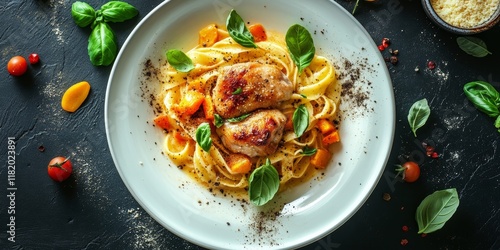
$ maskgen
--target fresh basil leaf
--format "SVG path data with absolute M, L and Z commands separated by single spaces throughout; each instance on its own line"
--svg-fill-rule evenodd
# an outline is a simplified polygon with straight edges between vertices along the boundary
M 239 87 L 231 94 L 236 95 L 238 95 L 242 93 L 242 89 L 243 88 Z
M 486 82 L 482 81 L 473 81 L 475 82 L 470 82 L 464 85 L 464 92 L 467 98 L 473 103 L 476 108 L 491 117 L 496 117 L 500 115 L 500 93 L 490 84 Z
M 227 122 L 234 123 L 242 121 L 251 115 L 251 113 L 247 113 L 249 114 L 245 114 L 238 117 L 230 118 L 226 119 Z
M 476 57 L 484 57 L 489 54 L 493 54 L 491 52 L 487 50 L 487 47 L 485 42 L 479 38 L 475 37 L 457 37 L 456 41 L 461 49 L 468 54 L 473 56 Z
M 233 39 L 239 44 L 245 47 L 252 48 L 258 48 L 254 41 L 254 38 L 246 26 L 243 20 L 235 10 L 231 10 L 226 22 L 226 27 L 228 32 L 232 39 Z
M 109 22 L 122 22 L 126 20 L 128 20 L 134 17 L 138 14 L 138 10 L 133 6 L 128 3 L 120 1 L 110 1 L 105 4 L 101 6 L 101 11 L 104 21 Z
M 309 113 L 305 105 L 301 104 L 294 112 L 292 118 L 293 125 L 296 136 L 299 137 L 305 132 L 309 125 Z
M 303 70 L 303 69 L 309 66 L 315 54 L 315 48 L 313 40 L 308 30 L 301 26 L 296 24 L 289 28 L 286 34 L 285 40 L 292 59 L 297 66 L 300 74 Z
M 221 127 L 224 123 L 225 122 L 223 118 L 218 114 L 214 114 L 214 124 L 217 128 Z
M 248 192 L 250 201 L 257 206 L 261 206 L 265 204 L 273 198 L 278 191 L 280 182 L 278 173 L 275 167 L 271 163 L 269 159 L 266 159 L 266 163 L 253 171 L 249 178 L 249 188 Z
M 89 25 L 95 21 L 96 15 L 94 8 L 87 3 L 78 1 L 77 1 L 72 4 L 72 7 L 71 12 L 74 22 L 80 27 L 85 27 Z
M 183 52 L 179 50 L 175 49 L 174 49 L 167 51 L 166 55 L 168 63 L 174 67 L 177 71 L 181 72 L 185 72 L 185 73 L 190 71 L 195 68 L 194 67 L 192 60 Z
M 317 149 L 315 148 L 310 148 L 309 146 L 305 146 L 302 150 L 302 154 L 307 156 L 311 156 L 315 154 L 317 151 Z
M 456 189 L 452 187 L 452 189 L 441 190 L 435 192 L 424 199 L 417 208 L 415 218 L 417 222 L 419 229 L 418 233 L 430 233 L 438 230 L 442 228 L 446 222 L 450 219 L 457 209 L 459 205 L 459 198 Z
M 209 123 L 203 122 L 205 123 L 200 124 L 197 129 L 195 134 L 196 140 L 198 144 L 203 150 L 207 152 L 209 151 L 212 144 L 211 133 L 211 129 Z
M 96 66 L 107 66 L 111 64 L 114 60 L 117 54 L 118 48 L 113 31 L 111 29 L 108 24 L 104 23 L 98 23 L 92 31 L 88 40 L 88 52 L 90 59 L 91 63 Z
M 416 131 L 423 126 L 424 126 L 430 114 L 430 109 L 427 101 L 424 97 L 424 99 L 418 101 L 413 104 L 409 110 L 408 119 L 409 124 L 414 135 L 416 138 Z

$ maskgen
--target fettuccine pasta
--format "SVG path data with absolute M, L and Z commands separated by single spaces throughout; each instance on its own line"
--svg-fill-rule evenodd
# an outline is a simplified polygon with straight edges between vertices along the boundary
M 194 69 L 186 73 L 180 72 L 168 64 L 163 70 L 165 80 L 158 98 L 164 100 L 162 116 L 167 117 L 170 125 L 165 128 L 164 152 L 174 163 L 194 177 L 201 183 L 211 187 L 221 187 L 230 189 L 243 190 L 248 188 L 248 180 L 250 173 L 268 159 L 278 171 L 280 179 L 280 189 L 284 188 L 295 180 L 307 180 L 316 173 L 318 168 L 324 168 L 325 163 L 315 164 L 315 154 L 304 152 L 310 149 L 322 150 L 329 153 L 326 159 L 319 159 L 320 162 L 329 161 L 331 154 L 327 151 L 330 143 L 338 141 L 338 136 L 336 121 L 340 96 L 340 87 L 337 83 L 335 69 L 328 59 L 316 54 L 309 65 L 301 73 L 290 56 L 284 36 L 278 33 L 266 31 L 266 40 L 256 42 L 258 48 L 246 48 L 234 41 L 224 29 L 217 28 L 217 40 L 209 46 L 201 44 L 185 53 L 193 62 Z M 276 150 L 267 155 L 249 156 L 231 151 L 221 141 L 217 133 L 212 133 L 213 144 L 207 152 L 196 141 L 195 129 L 203 121 L 211 123 L 212 131 L 216 130 L 211 112 L 215 112 L 212 106 L 214 87 L 223 76 L 225 67 L 249 62 L 261 65 L 270 65 L 278 69 L 291 82 L 293 91 L 289 99 L 280 102 L 272 108 L 281 112 L 287 118 L 283 133 Z M 300 104 L 305 106 L 309 116 L 309 125 L 303 134 L 299 137 L 295 134 L 291 120 L 294 112 Z M 237 168 L 242 165 L 232 166 L 231 155 L 242 155 L 248 159 L 251 164 L 247 172 Z M 320 125 L 320 121 L 333 125 L 333 130 L 324 131 Z M 189 107 L 180 112 L 179 107 L 190 101 Z M 337 136 L 332 142 L 325 139 L 333 133 Z M 201 93 L 202 101 L 197 98 L 198 94 L 189 97 L 193 92 Z

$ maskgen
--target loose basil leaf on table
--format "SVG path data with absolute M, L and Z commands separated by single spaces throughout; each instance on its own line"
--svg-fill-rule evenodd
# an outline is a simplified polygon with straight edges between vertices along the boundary
M 408 121 L 412 131 L 415 137 L 417 136 L 416 131 L 420 128 L 425 125 L 430 114 L 430 108 L 429 108 L 427 100 L 424 98 L 414 103 L 411 107 L 408 114 Z
M 203 150 L 207 152 L 209 151 L 212 144 L 211 133 L 211 129 L 209 123 L 206 123 L 206 122 L 199 125 L 196 131 L 195 137 L 198 144 Z
M 470 82 L 464 85 L 464 92 L 466 96 L 474 105 L 477 109 L 483 112 L 489 116 L 494 118 L 500 115 L 500 93 L 490 84 L 486 82 L 482 81 L 473 81 L 475 82 Z
M 420 204 L 417 208 L 415 218 L 417 222 L 419 230 L 418 233 L 429 233 L 434 232 L 442 228 L 446 222 L 450 219 L 457 209 L 459 205 L 459 198 L 457 192 L 455 188 L 437 191 L 430 195 L 425 198 Z
M 117 54 L 117 48 L 118 48 L 113 31 L 111 29 L 108 24 L 104 23 L 98 23 L 94 28 L 91 33 L 88 42 L 88 53 L 91 61 L 93 65 L 98 66 L 107 66 L 111 64 L 115 58 Z
M 258 48 L 254 41 L 254 38 L 246 26 L 243 20 L 235 10 L 231 10 L 226 22 L 226 27 L 229 34 L 237 43 L 245 47 L 252 48 Z
M 138 10 L 133 6 L 125 2 L 119 1 L 110 1 L 103 5 L 102 5 L 100 10 L 103 17 L 104 21 L 108 22 L 122 22 L 126 20 L 128 20 L 134 17 L 138 14 Z
M 170 49 L 172 50 L 168 50 L 166 54 L 168 63 L 174 67 L 177 71 L 186 73 L 194 69 L 194 66 L 192 60 L 183 52 L 179 50 L 175 49 Z
M 294 131 L 297 137 L 299 137 L 305 132 L 309 125 L 309 113 L 305 105 L 301 104 L 294 112 L 292 118 L 293 125 Z
M 87 3 L 78 1 L 77 1 L 72 4 L 72 7 L 71 12 L 74 22 L 80 27 L 85 27 L 89 25 L 95 21 L 96 15 L 94 8 Z
M 275 167 L 271 163 L 269 159 L 266 159 L 266 163 L 253 171 L 249 178 L 249 188 L 248 192 L 250 201 L 257 206 L 261 206 L 265 204 L 273 198 L 277 192 L 279 188 L 280 181 L 279 180 L 279 175 Z
M 492 52 L 488 51 L 488 50 L 485 42 L 479 38 L 473 37 L 457 37 L 456 41 L 461 49 L 468 54 L 473 56 L 476 57 L 484 57 L 489 54 Z
M 286 34 L 285 40 L 292 59 L 297 66 L 300 74 L 303 70 L 303 69 L 310 65 L 315 53 L 315 48 L 313 40 L 309 31 L 300 25 L 296 24 L 289 28 Z

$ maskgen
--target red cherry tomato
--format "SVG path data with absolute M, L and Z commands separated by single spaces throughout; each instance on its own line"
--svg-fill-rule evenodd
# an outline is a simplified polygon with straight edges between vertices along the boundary
M 60 157 L 55 157 L 49 162 L 48 169 L 48 173 L 50 177 L 51 178 L 55 181 L 61 182 L 65 180 L 71 175 L 72 171 L 72 164 L 69 159 L 70 158 Z
M 30 64 L 34 65 L 32 64 L 37 64 L 39 61 L 39 55 L 35 53 L 33 53 L 29 55 L 28 59 L 30 63 Z
M 397 175 L 402 174 L 402 179 L 407 182 L 414 182 L 419 178 L 420 174 L 420 168 L 417 163 L 416 163 L 412 161 L 408 161 L 402 165 L 398 165 L 398 167 L 396 170 L 399 174 Z
M 13 56 L 9 61 L 7 65 L 7 69 L 10 74 L 14 76 L 20 76 L 24 74 L 27 70 L 28 66 L 26 61 L 24 57 L 20 56 Z

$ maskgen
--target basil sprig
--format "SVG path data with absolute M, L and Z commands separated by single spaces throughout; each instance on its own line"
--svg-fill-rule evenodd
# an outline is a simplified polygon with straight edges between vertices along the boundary
M 490 84 L 486 82 L 482 81 L 474 81 L 468 83 L 464 85 L 464 92 L 466 96 L 474 105 L 478 109 L 486 114 L 491 117 L 498 117 L 500 114 L 499 107 L 500 109 L 500 95 L 498 91 Z
M 418 233 L 429 233 L 434 232 L 442 228 L 445 224 L 453 215 L 457 209 L 459 205 L 459 198 L 456 189 L 452 187 L 452 189 L 441 190 L 435 192 L 424 199 L 417 208 L 415 218 L 417 222 L 419 230 Z
M 481 81 L 474 81 L 468 83 L 464 85 L 464 92 L 466 96 L 473 104 L 476 108 L 491 117 L 496 119 L 494 125 L 500 133 L 500 94 L 492 85 L 487 82 Z
M 484 57 L 489 54 L 493 54 L 487 49 L 486 43 L 481 39 L 476 37 L 457 37 L 456 41 L 457 41 L 458 46 L 466 53 L 475 57 Z
M 300 137 L 305 132 L 309 125 L 309 113 L 305 105 L 301 103 L 298 107 L 294 112 L 292 118 L 293 125 L 294 131 L 297 137 Z
M 215 114 L 214 117 L 214 125 L 218 128 L 222 126 L 225 122 L 235 123 L 240 122 L 244 120 L 251 115 L 251 113 L 247 113 L 240 116 L 226 119 L 222 118 L 219 114 Z
M 257 45 L 255 44 L 253 35 L 249 31 L 240 15 L 233 9 L 230 13 L 227 19 L 226 23 L 226 27 L 228 32 L 232 39 L 233 39 L 239 44 L 245 47 L 252 48 L 257 48 Z
M 251 113 L 247 113 L 237 117 L 231 118 L 226 119 L 227 122 L 234 123 L 240 122 L 244 120 L 251 115 Z
M 113 32 L 107 23 L 98 23 L 94 28 L 91 33 L 88 40 L 88 53 L 91 61 L 93 65 L 109 65 L 114 61 L 114 56 L 110 55 L 116 55 L 118 48 L 115 37 Z
M 188 72 L 195 68 L 194 67 L 192 60 L 183 52 L 179 50 L 175 49 L 170 49 L 172 50 L 168 50 L 166 54 L 168 63 L 174 67 L 177 71 L 184 72 Z
M 418 129 L 425 125 L 426 122 L 430 114 L 430 109 L 428 105 L 427 99 L 424 98 L 414 103 L 411 107 L 408 114 L 408 121 L 412 131 L 415 137 L 417 136 L 416 133 L 417 129 Z
M 72 4 L 71 14 L 76 24 L 80 27 L 85 27 L 93 23 L 96 17 L 96 14 L 94 8 L 87 3 L 78 1 L 77 1 Z
M 279 188 L 280 181 L 279 180 L 279 175 L 275 167 L 271 163 L 269 159 L 266 159 L 266 163 L 253 171 L 249 178 L 249 187 L 248 192 L 250 201 L 257 206 L 261 206 L 265 204 L 273 198 L 277 192 Z
M 102 15 L 105 22 L 122 22 L 130 19 L 134 17 L 138 14 L 138 10 L 133 6 L 125 2 L 117 1 L 110 1 L 103 5 L 100 10 Z
M 116 39 L 111 28 L 106 22 L 122 22 L 130 19 L 136 16 L 138 13 L 137 9 L 128 3 L 120 1 L 110 1 L 102 6 L 97 12 L 92 6 L 84 2 L 77 1 L 72 4 L 72 8 L 71 12 L 73 19 L 78 26 L 83 27 L 91 26 L 92 31 L 88 40 L 88 53 L 91 63 L 96 66 L 107 66 L 111 64 L 117 56 L 118 50 Z
M 236 95 L 238 95 L 242 93 L 243 92 L 241 87 L 239 87 L 231 94 Z
M 312 148 L 306 145 L 302 150 L 302 154 L 307 156 L 311 156 L 315 154 L 317 152 L 317 148 Z
M 315 53 L 315 48 L 313 40 L 308 30 L 301 25 L 295 24 L 289 28 L 286 34 L 285 40 L 292 59 L 298 68 L 299 72 L 302 72 L 304 68 L 310 65 Z
M 204 122 L 199 125 L 196 131 L 195 137 L 198 144 L 203 150 L 207 152 L 209 151 L 212 144 L 211 133 L 211 129 L 209 123 Z

